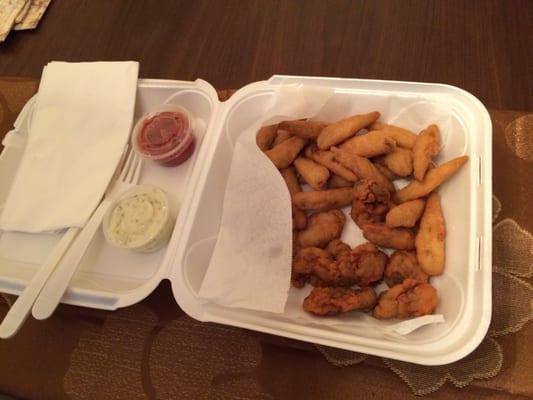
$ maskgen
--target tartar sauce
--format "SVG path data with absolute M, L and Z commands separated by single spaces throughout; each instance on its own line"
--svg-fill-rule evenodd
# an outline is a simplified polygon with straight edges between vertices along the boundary
M 168 208 L 165 202 L 164 194 L 159 188 L 151 187 L 144 190 L 138 190 L 124 197 L 117 202 L 112 210 L 105 229 L 105 233 L 107 240 L 120 247 L 125 247 L 133 249 L 148 251 L 155 249 L 164 235 L 167 240 L 166 234 L 169 217 L 169 213 Z

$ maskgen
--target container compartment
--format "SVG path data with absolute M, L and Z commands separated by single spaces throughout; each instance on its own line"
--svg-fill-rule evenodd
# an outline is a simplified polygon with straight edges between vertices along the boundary
M 479 159 L 490 166 L 491 140 L 491 128 L 487 112 L 477 99 L 460 89 L 446 85 L 323 78 L 273 77 L 270 81 L 254 83 L 240 90 L 222 106 L 217 126 L 219 130 L 213 137 L 205 157 L 211 161 L 193 177 L 200 185 L 187 212 L 187 232 L 179 246 L 171 275 L 175 297 L 182 308 L 196 319 L 233 325 L 322 344 L 425 364 L 441 364 L 451 362 L 467 354 L 475 348 L 486 332 L 490 318 L 490 244 L 490 212 L 490 167 L 482 169 L 487 185 L 479 187 Z M 385 331 L 386 327 L 399 321 L 379 321 L 362 314 L 355 313 L 337 319 L 348 323 L 332 327 L 323 325 L 317 317 L 316 323 L 304 324 L 298 320 L 298 313 L 303 314 L 302 301 L 309 290 L 291 288 L 285 314 L 274 314 L 219 306 L 196 297 L 212 253 L 221 219 L 224 194 L 232 157 L 233 144 L 243 128 L 260 119 L 277 85 L 285 83 L 303 83 L 335 88 L 335 93 L 318 117 L 333 121 L 350 114 L 371 111 L 355 107 L 348 113 L 346 104 L 363 105 L 380 96 L 400 96 L 418 103 L 423 95 L 452 99 L 452 128 L 448 137 L 444 138 L 442 152 L 436 163 L 465 154 L 471 159 L 454 178 L 440 188 L 447 227 L 446 268 L 444 275 L 432 279 L 441 299 L 436 312 L 444 315 L 447 322 L 423 327 L 406 336 L 393 335 Z M 484 260 L 480 271 L 477 266 L 478 238 L 485 234 Z M 349 223 L 351 231 L 358 228 Z
M 77 305 L 110 309 L 129 305 L 141 300 L 149 294 L 165 276 L 166 270 L 164 262 L 170 245 L 166 245 L 154 253 L 143 254 L 114 247 L 106 243 L 102 230 L 100 228 L 74 276 L 62 302 Z M 201 129 L 195 133 L 198 147 L 192 157 L 183 164 L 174 168 L 163 167 L 145 159 L 139 184 L 153 184 L 163 189 L 169 195 L 173 215 L 176 216 L 188 188 L 187 182 L 195 162 L 197 153 L 205 141 L 205 137 L 218 105 L 215 89 L 204 81 L 190 82 L 147 80 L 140 80 L 137 92 L 134 121 L 164 102 L 179 104 L 189 109 L 200 122 Z M 21 233 L 3 232 L 0 236 L 0 291 L 16 294 L 20 293 L 60 238 L 60 234 L 45 234 L 33 235 Z M 1 158 L 0 169 L 14 174 L 1 181 L 0 198 L 2 202 L 9 191 L 10 178 L 15 174 L 22 148 L 15 146 L 6 146 Z M 27 124 L 22 123 L 18 133 L 22 138 L 26 134 Z M 25 112 L 24 123 L 31 113 L 31 108 Z M 173 236 L 180 229 L 177 224 Z

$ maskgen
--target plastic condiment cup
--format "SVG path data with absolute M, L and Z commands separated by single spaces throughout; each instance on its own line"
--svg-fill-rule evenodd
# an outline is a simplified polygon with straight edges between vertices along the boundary
M 196 126 L 196 121 L 189 111 L 183 107 L 172 104 L 162 104 L 153 111 L 142 116 L 137 122 L 133 130 L 132 137 L 132 144 L 135 152 L 145 159 L 152 160 L 164 166 L 176 166 L 186 161 L 193 153 L 196 146 L 196 139 L 194 133 Z M 162 147 L 171 147 L 167 149 L 157 149 L 157 144 L 152 144 L 151 150 L 147 145 L 143 146 L 143 132 L 147 129 L 153 129 L 153 132 L 157 132 L 155 125 L 157 118 L 164 119 L 166 125 L 153 139 L 160 139 Z M 168 131 L 176 129 L 176 134 L 179 138 L 172 138 L 173 134 Z
M 102 226 L 105 237 L 108 243 L 116 247 L 133 250 L 141 252 L 151 252 L 158 249 L 168 242 L 174 225 L 174 220 L 170 211 L 169 201 L 168 197 L 164 191 L 157 187 L 152 185 L 140 185 L 132 188 L 124 193 L 116 200 L 113 203 L 107 211 L 104 217 Z M 113 214 L 117 207 L 126 200 L 140 194 L 149 194 L 154 194 L 161 203 L 161 211 L 163 214 L 161 219 L 153 229 L 152 233 L 138 240 L 125 244 L 115 238 L 111 231 L 111 225 Z M 130 214 L 130 218 L 135 218 L 136 215 Z

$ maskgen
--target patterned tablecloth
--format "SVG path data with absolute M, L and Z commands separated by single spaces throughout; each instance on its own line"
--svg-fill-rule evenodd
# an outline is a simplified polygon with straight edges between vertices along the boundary
M 188 317 L 175 303 L 168 283 L 164 282 L 147 299 L 136 305 L 113 312 L 63 306 L 47 321 L 29 320 L 15 338 L 0 342 L 0 392 L 22 398 L 139 399 L 153 398 L 212 399 L 328 399 L 371 398 L 375 399 L 412 398 L 433 392 L 433 397 L 440 399 L 478 399 L 486 395 L 492 399 L 533 398 L 533 358 L 530 345 L 533 341 L 533 300 L 532 289 L 533 223 L 531 203 L 533 188 L 533 114 L 521 112 L 490 110 L 494 131 L 494 198 L 494 313 L 489 333 L 478 349 L 465 359 L 447 366 L 425 367 L 338 350 L 211 323 L 200 323 Z M 0 132 L 2 136 L 10 129 L 16 116 L 26 101 L 37 90 L 37 81 L 17 78 L 0 78 Z M 5 314 L 14 297 L 5 295 L 0 298 L 0 318 Z M 227 98 L 232 91 L 219 91 L 220 98 Z

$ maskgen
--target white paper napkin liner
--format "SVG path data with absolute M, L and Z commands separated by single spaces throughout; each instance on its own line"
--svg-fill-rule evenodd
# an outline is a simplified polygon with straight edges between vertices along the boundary
M 268 125 L 287 119 L 308 118 L 316 114 L 332 95 L 333 90 L 300 85 L 278 87 L 262 119 L 237 132 L 227 132 L 228 140 L 236 139 L 228 181 L 225 193 L 221 226 L 213 254 L 199 292 L 199 298 L 209 299 L 220 305 L 279 313 L 283 313 L 290 286 L 292 254 L 292 226 L 290 196 L 285 183 L 274 165 L 256 146 L 256 133 L 261 126 Z
M 402 96 L 385 96 L 379 93 L 374 96 L 351 95 L 349 99 L 332 97 L 332 89 L 304 87 L 306 85 L 297 84 L 280 87 L 269 103 L 269 107 L 261 121 L 257 121 L 248 128 L 235 132 L 226 123 L 227 137 L 231 144 L 236 143 L 227 187 L 220 233 L 200 291 L 199 297 L 227 307 L 235 307 L 276 313 L 287 312 L 285 305 L 290 287 L 290 233 L 290 206 L 283 210 L 270 210 L 276 214 L 285 213 L 285 228 L 265 222 L 268 229 L 275 227 L 278 233 L 275 239 L 288 236 L 276 242 L 286 250 L 276 264 L 265 258 L 266 251 L 261 252 L 263 260 L 251 257 L 252 252 L 243 251 L 243 245 L 258 245 L 247 241 L 252 231 L 261 230 L 261 224 L 257 224 L 258 229 L 248 226 L 245 230 L 226 226 L 231 221 L 228 217 L 240 219 L 239 214 L 258 215 L 252 208 L 272 204 L 289 204 L 289 196 L 285 185 L 278 172 L 257 148 L 254 138 L 259 127 L 290 119 L 309 118 L 331 122 L 350 115 L 378 110 L 382 113 L 381 121 L 400 125 L 417 133 L 431 123 L 437 124 L 440 128 L 443 147 L 451 128 L 451 98 L 429 94 Z M 398 327 L 384 330 L 392 334 L 404 334 L 428 323 L 440 321 L 442 316 L 419 319 L 413 319 L 399 323 Z M 234 174 L 243 170 L 247 172 L 254 171 L 238 191 L 233 187 L 240 185 Z M 254 276 L 246 270 L 242 263 L 263 266 Z M 268 176 L 263 182 L 270 182 L 263 185 L 257 182 L 259 169 Z M 313 324 L 322 323 L 328 320 L 309 316 Z M 343 239 L 352 246 L 360 244 L 343 235 Z M 243 209 L 237 198 L 245 198 L 249 200 Z M 346 324 L 343 317 L 334 319 L 341 324 Z M 256 189 L 260 194 L 254 197 Z M 263 192 L 265 185 L 269 189 Z

